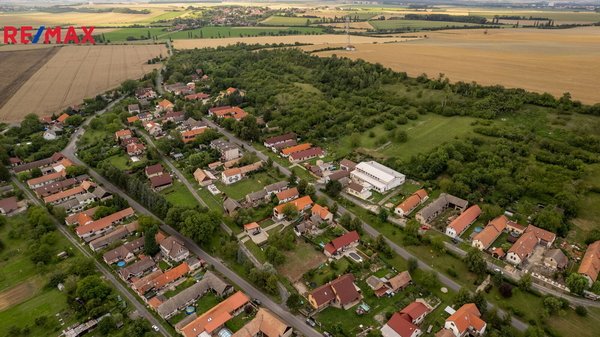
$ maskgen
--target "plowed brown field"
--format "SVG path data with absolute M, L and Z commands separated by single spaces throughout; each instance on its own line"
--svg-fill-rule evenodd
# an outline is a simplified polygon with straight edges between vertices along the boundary
M 162 45 L 115 45 L 111 46 L 64 46 L 32 76 L 0 110 L 0 121 L 15 122 L 21 120 L 27 113 L 34 113 L 40 115 L 50 115 L 74 104 L 79 104 L 85 98 L 92 97 L 117 86 L 125 80 L 138 78 L 161 65 L 148 65 L 146 61 L 161 54 L 166 55 L 166 48 Z

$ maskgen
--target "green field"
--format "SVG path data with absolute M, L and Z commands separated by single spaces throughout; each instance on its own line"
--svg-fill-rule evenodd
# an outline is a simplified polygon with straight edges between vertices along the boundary
M 306 26 L 308 22 L 313 23 L 313 21 L 318 21 L 318 19 L 314 18 L 291 17 L 277 16 L 272 16 L 260 22 L 262 25 L 275 26 Z
M 191 30 L 170 32 L 163 28 L 126 28 L 104 33 L 104 37 L 111 42 L 127 41 L 128 37 L 133 37 L 137 39 L 147 39 L 148 35 L 161 39 L 165 39 L 169 38 L 174 39 L 205 38 L 242 37 L 277 35 L 283 32 L 286 34 L 291 34 L 291 32 L 300 32 L 303 34 L 319 34 L 323 32 L 323 29 L 319 27 L 207 27 Z
M 256 174 L 251 175 L 244 178 L 242 180 L 230 185 L 226 185 L 219 181 L 215 183 L 218 189 L 230 197 L 237 200 L 243 199 L 249 193 L 257 191 L 263 188 L 265 186 L 277 182 L 272 176 L 265 172 L 261 172 Z
M 426 29 L 449 28 L 454 27 L 475 26 L 475 24 L 458 22 L 442 21 L 414 20 L 393 19 L 395 20 L 374 20 L 369 22 L 374 28 L 380 30 L 403 29 L 409 29 L 413 30 Z
M 194 208 L 199 205 L 197 201 L 184 184 L 178 181 L 174 181 L 173 186 L 165 189 L 160 192 L 170 203 L 174 205 Z

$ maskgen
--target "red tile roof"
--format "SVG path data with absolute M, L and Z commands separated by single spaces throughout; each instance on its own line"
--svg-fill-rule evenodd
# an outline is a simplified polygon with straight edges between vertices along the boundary
M 481 213 L 481 208 L 477 205 L 473 205 L 461 214 L 454 220 L 450 224 L 448 227 L 453 228 L 457 234 L 457 235 L 461 233 L 477 219 Z
M 360 299 L 360 294 L 356 288 L 354 284 L 354 276 L 351 274 L 345 274 L 330 282 L 331 286 L 335 292 L 337 299 L 338 297 L 339 304 L 343 306 L 358 300 Z
M 556 239 L 556 235 L 553 233 L 544 229 L 537 227 L 533 225 L 529 225 L 525 230 L 525 233 L 532 232 L 533 232 L 538 239 L 547 242 L 552 243 Z
M 421 203 L 424 198 L 428 196 L 427 192 L 423 189 L 420 189 L 407 198 L 401 203 L 396 207 L 400 209 L 406 214 L 410 213 L 413 210 Z
M 63 123 L 71 116 L 65 113 L 64 113 L 58 117 L 57 120 L 59 123 Z
M 460 308 L 445 321 L 449 321 L 454 322 L 458 330 L 461 335 L 470 328 L 479 331 L 487 324 L 480 318 L 481 314 L 474 303 L 467 303 Z
M 70 189 L 53 194 L 48 196 L 43 199 L 45 203 L 50 203 L 72 196 L 86 192 L 84 188 L 80 186 L 77 186 Z
M 400 313 L 396 312 L 390 319 L 386 324 L 388 326 L 394 331 L 401 337 L 411 337 L 418 328 L 418 327 L 411 322 L 409 317 Z
M 194 140 L 195 140 L 196 136 L 197 136 L 205 132 L 208 128 L 204 127 L 202 128 L 198 128 L 187 131 L 185 131 L 181 132 L 183 143 L 188 143 Z
M 134 209 L 130 207 L 107 216 L 85 225 L 81 225 L 76 228 L 76 233 L 80 236 L 87 233 L 92 233 L 110 226 L 117 222 L 122 220 L 135 214 Z
M 302 160 L 308 158 L 312 158 L 317 156 L 321 156 L 324 152 L 323 151 L 320 147 L 314 147 L 309 149 L 292 153 L 291 155 L 290 153 L 290 158 L 293 160 Z
M 206 331 L 208 334 L 212 334 L 213 331 L 228 321 L 233 313 L 240 309 L 249 302 L 249 299 L 243 292 L 239 291 L 218 304 L 205 313 L 201 315 L 181 329 L 181 333 L 186 337 L 196 337 Z
M 351 244 L 360 240 L 360 237 L 357 231 L 352 231 L 334 239 L 324 247 L 329 253 L 334 254 L 339 250 Z
M 600 270 L 600 240 L 589 245 L 583 258 L 578 271 L 580 273 L 588 276 L 592 281 L 592 283 L 596 281 Z
M 312 199 L 308 196 L 305 196 L 291 201 L 284 204 L 279 205 L 274 208 L 276 212 L 281 214 L 282 213 L 284 208 L 287 204 L 291 204 L 295 206 L 296 210 L 301 211 L 313 203 Z
M 168 270 L 153 280 L 153 285 L 155 289 L 160 289 L 173 282 L 188 274 L 190 270 L 189 265 L 185 262 L 177 266 Z
M 312 144 L 308 143 L 303 143 L 301 144 L 283 149 L 281 152 L 284 155 L 289 155 L 293 153 L 306 150 L 310 148 L 311 148 Z
M 414 301 L 408 305 L 399 312 L 402 314 L 406 314 L 410 317 L 412 322 L 413 322 L 420 317 L 425 314 L 429 312 L 429 308 L 424 304 L 420 302 Z
M 297 188 L 295 187 L 294 187 L 282 191 L 276 194 L 277 197 L 279 201 L 285 200 L 288 199 L 295 197 L 295 198 L 299 197 L 299 193 Z
M 151 175 L 159 173 L 162 173 L 164 170 L 161 164 L 159 163 L 154 165 L 148 166 L 145 169 L 145 174 L 147 175 Z

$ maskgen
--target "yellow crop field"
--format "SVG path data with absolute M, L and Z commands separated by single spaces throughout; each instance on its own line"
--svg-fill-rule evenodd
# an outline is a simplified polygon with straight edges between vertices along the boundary
M 17 26 L 30 25 L 36 27 L 41 25 L 54 26 L 60 25 L 63 26 L 67 25 L 84 26 L 120 26 L 131 25 L 137 23 L 147 23 L 153 21 L 153 18 L 158 18 L 167 12 L 157 9 L 151 9 L 151 13 L 147 14 L 130 14 L 109 12 L 105 13 L 86 13 L 74 12 L 56 13 L 34 12 L 4 13 L 0 13 L 0 26 Z
M 166 48 L 162 45 L 111 45 L 107 46 L 69 46 L 61 47 L 59 51 L 33 74 L 8 101 L 0 110 L 0 121 L 13 122 L 21 120 L 25 114 L 34 113 L 40 115 L 51 115 L 71 105 L 81 103 L 84 98 L 92 97 L 117 86 L 125 80 L 138 78 L 161 65 L 148 65 L 146 61 L 161 54 L 166 55 Z
M 600 73 L 600 26 L 564 30 L 514 29 L 486 30 L 451 30 L 428 33 L 428 38 L 403 43 L 387 44 L 362 44 L 356 42 L 357 51 L 343 51 L 339 50 L 317 53 L 322 56 L 329 56 L 335 54 L 355 59 L 359 58 L 371 62 L 378 62 L 395 70 L 407 72 L 411 77 L 425 73 L 434 78 L 442 72 L 452 81 L 474 81 L 486 85 L 500 84 L 507 87 L 522 88 L 538 92 L 548 92 L 557 96 L 569 91 L 574 98 L 586 103 L 600 103 L 600 91 L 596 86 Z

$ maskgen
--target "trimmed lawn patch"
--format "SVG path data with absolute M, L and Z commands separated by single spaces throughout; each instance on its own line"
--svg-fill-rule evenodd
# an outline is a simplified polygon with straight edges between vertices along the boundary
M 178 181 L 174 181 L 173 186 L 166 189 L 160 192 L 171 204 L 181 206 L 192 207 L 196 207 L 198 204 L 197 200 L 194 197 L 189 191 L 184 184 Z
M 237 200 L 243 199 L 249 193 L 261 190 L 265 186 L 278 181 L 266 172 L 261 172 L 246 177 L 240 181 L 230 185 L 226 185 L 219 181 L 215 184 L 217 188 L 230 197 Z

